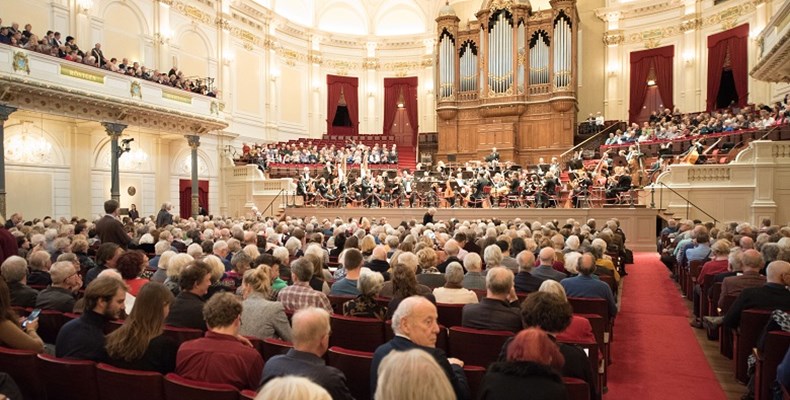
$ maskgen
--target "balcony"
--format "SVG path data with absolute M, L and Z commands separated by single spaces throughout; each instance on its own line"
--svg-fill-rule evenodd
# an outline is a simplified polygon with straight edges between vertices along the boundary
M 22 109 L 94 121 L 119 123 L 168 131 L 172 133 L 199 134 L 221 130 L 227 127 L 224 116 L 222 103 L 217 99 L 93 67 L 6 45 L 0 45 L 0 103 Z

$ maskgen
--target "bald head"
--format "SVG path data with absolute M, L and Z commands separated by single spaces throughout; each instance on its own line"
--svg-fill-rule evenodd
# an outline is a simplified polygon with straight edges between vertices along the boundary
M 312 307 L 299 310 L 292 316 L 292 337 L 294 348 L 301 351 L 314 352 L 322 347 L 322 343 L 326 338 L 327 344 L 330 330 L 330 322 L 329 315 L 325 310 L 318 308 Z M 323 356 L 324 349 L 319 356 Z
M 577 270 L 580 274 L 585 275 L 590 275 L 594 272 L 596 267 L 595 264 L 595 260 L 594 256 L 590 253 L 584 253 L 581 257 L 578 265 Z
M 554 261 L 555 255 L 555 251 L 553 248 L 549 247 L 545 247 L 539 251 L 539 258 L 541 265 L 552 265 Z
M 790 285 L 790 263 L 783 261 L 772 261 L 768 266 L 766 272 L 767 283 L 773 283 L 780 284 L 785 286 Z
M 385 247 L 382 245 L 377 245 L 373 250 L 371 255 L 372 259 L 379 260 L 386 260 L 387 256 L 387 252 Z
M 763 268 L 764 264 L 764 260 L 761 253 L 755 250 L 751 249 L 743 252 L 742 259 L 742 267 L 743 271 L 758 271 Z
M 740 238 L 739 243 L 740 248 L 744 250 L 754 249 L 754 241 L 751 237 L 747 236 L 744 236 Z
M 535 262 L 535 258 L 533 253 L 527 250 L 523 250 L 516 256 L 519 269 L 519 272 L 530 272 L 533 268 Z
M 444 246 L 444 250 L 448 256 L 452 257 L 456 257 L 459 254 L 460 248 L 458 244 L 454 239 L 451 239 L 446 242 Z

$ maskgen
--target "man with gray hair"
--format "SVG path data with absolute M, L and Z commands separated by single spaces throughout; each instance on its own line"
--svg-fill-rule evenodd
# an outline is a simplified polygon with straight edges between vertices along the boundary
M 739 327 L 742 311 L 749 309 L 761 309 L 770 310 L 779 309 L 786 310 L 790 309 L 790 291 L 787 290 L 787 286 L 790 286 L 790 263 L 783 261 L 774 261 L 769 264 L 766 269 L 766 282 L 763 286 L 747 288 L 743 290 L 729 309 L 723 319 L 723 326 L 726 328 L 735 329 Z
M 563 279 L 561 283 L 568 297 L 591 298 L 597 298 L 607 300 L 609 307 L 610 315 L 613 319 L 617 312 L 617 306 L 610 285 L 592 276 L 596 268 L 594 256 L 589 252 L 583 254 L 579 262 L 578 268 L 579 276 Z
M 387 252 L 385 247 L 381 245 L 377 245 L 373 250 L 371 255 L 369 259 L 365 264 L 366 267 L 372 271 L 381 273 L 385 280 L 389 280 L 390 278 L 388 271 L 390 269 L 390 265 L 387 261 Z
M 461 249 L 457 242 L 453 239 L 450 239 L 445 242 L 443 249 L 447 256 L 444 262 L 440 263 L 437 268 L 441 273 L 445 273 L 447 267 L 450 263 L 455 262 L 462 263 L 461 259 L 458 256 L 459 252 Z
M 173 224 L 173 216 L 171 213 L 172 205 L 169 201 L 162 204 L 162 205 L 157 215 L 155 224 L 157 228 L 162 228 Z
M 322 308 L 331 314 L 332 308 L 329 299 L 323 292 L 312 289 L 309 283 L 313 275 L 313 264 L 308 260 L 304 258 L 300 258 L 292 263 L 290 268 L 293 285 L 285 287 L 279 291 L 277 299 L 282 303 L 287 311 L 297 311 L 304 308 L 313 307 Z
M 162 254 L 166 251 L 172 250 L 171 249 L 170 241 L 169 243 L 167 240 L 161 240 L 161 234 L 160 239 L 154 246 L 155 256 L 149 260 L 149 267 L 153 268 L 157 268 Z
M 232 269 L 232 265 L 230 261 L 227 257 L 230 252 L 229 246 L 226 241 L 221 240 L 217 240 L 213 245 L 212 250 L 213 254 L 219 257 L 223 264 L 226 272 L 230 271 Z
M 52 279 L 52 285 L 39 293 L 35 307 L 47 310 L 56 310 L 64 313 L 73 312 L 75 302 L 76 302 L 75 294 L 82 286 L 82 280 L 76 268 L 72 262 L 66 261 L 59 261 L 52 265 L 50 272 Z
M 485 290 L 486 286 L 485 275 L 482 271 L 482 260 L 478 253 L 468 253 L 467 255 L 463 260 L 463 264 L 467 272 L 464 277 L 463 283 L 462 284 L 464 288 L 472 290 Z
M 718 300 L 718 307 L 722 307 L 727 296 L 738 296 L 745 288 L 759 287 L 764 285 L 767 278 L 759 273 L 764 264 L 762 255 L 755 250 L 745 250 L 739 257 L 735 256 L 737 258 L 735 262 L 740 264 L 738 272 L 742 272 L 741 274 L 727 277 L 722 280 L 721 294 Z M 733 260 L 732 254 L 729 260 Z
M 270 380 L 280 376 L 293 375 L 305 377 L 327 390 L 334 400 L 353 399 L 346 382 L 346 378 L 343 372 L 334 367 L 327 366 L 323 357 L 329 346 L 329 338 L 331 331 L 329 313 L 322 308 L 309 307 L 296 312 L 292 317 L 293 347 L 287 353 L 273 357 L 265 362 L 261 386 L 265 385 Z
M 514 278 L 514 284 L 516 292 L 528 293 L 537 291 L 545 280 L 539 277 L 534 276 L 531 274 L 535 261 L 534 255 L 530 251 L 524 250 L 517 255 L 519 271 Z
M 462 310 L 462 326 L 475 329 L 496 330 L 504 330 L 518 333 L 523 327 L 517 296 L 513 284 L 513 273 L 505 267 L 496 267 L 489 270 L 486 277 L 487 295 L 477 304 L 467 304 Z
M 555 250 L 550 247 L 545 247 L 539 251 L 539 257 L 540 265 L 534 269 L 531 273 L 534 276 L 545 280 L 549 278 L 558 282 L 567 277 L 565 273 L 558 271 L 553 268 L 553 264 L 555 260 Z
M 52 280 L 49 271 L 52 263 L 50 254 L 47 252 L 39 249 L 29 256 L 28 262 L 29 262 L 30 273 L 28 274 L 27 281 L 29 285 L 34 285 L 47 286 L 51 284 Z
M 27 307 L 34 307 L 36 303 L 36 299 L 39 293 L 34 289 L 27 286 L 27 261 L 23 258 L 19 256 L 11 256 L 4 261 L 0 267 L 0 271 L 3 279 L 8 283 L 12 306 Z
M 444 371 L 451 384 L 458 399 L 471 399 L 471 393 L 463 369 L 464 362 L 455 358 L 448 358 L 442 349 L 436 349 L 437 336 L 440 330 L 438 323 L 438 314 L 435 305 L 422 296 L 412 296 L 403 300 L 393 314 L 392 325 L 395 337 L 391 340 L 377 348 L 373 356 L 370 369 L 371 399 L 377 387 L 379 365 L 386 356 L 393 351 L 405 351 L 413 349 L 420 349 L 430 354 Z

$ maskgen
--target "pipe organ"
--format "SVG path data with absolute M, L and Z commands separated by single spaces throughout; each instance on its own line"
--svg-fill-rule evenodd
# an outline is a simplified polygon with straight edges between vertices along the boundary
M 436 93 L 439 141 L 438 158 L 446 160 L 452 156 L 458 161 L 483 160 L 495 146 L 503 159 L 525 164 L 536 163 L 539 157 L 557 156 L 572 146 L 577 113 L 576 80 L 577 71 L 576 58 L 578 19 L 575 0 L 550 0 L 551 9 L 533 12 L 528 0 L 487 0 L 476 14 L 477 20 L 466 23 L 465 30 L 460 27 L 460 20 L 449 5 L 443 7 L 437 19 L 436 81 L 440 82 L 440 90 Z

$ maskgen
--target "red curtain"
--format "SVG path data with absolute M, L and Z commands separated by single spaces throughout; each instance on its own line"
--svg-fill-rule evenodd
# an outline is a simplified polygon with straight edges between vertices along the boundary
M 708 79 L 707 102 L 707 111 L 713 111 L 716 107 L 716 101 L 719 91 L 722 72 L 728 50 L 730 57 L 730 64 L 738 97 L 738 105 L 742 107 L 746 106 L 748 95 L 748 67 L 747 52 L 749 28 L 748 23 L 708 37 Z
M 403 95 L 404 106 L 407 112 L 408 119 L 414 133 L 412 145 L 416 145 L 416 140 L 418 131 L 418 81 L 417 77 L 408 77 L 404 78 L 384 78 L 384 115 L 383 134 L 389 135 L 398 109 L 397 104 L 401 94 Z
M 179 215 L 183 218 L 187 218 L 191 217 L 192 206 L 191 201 L 191 196 L 192 192 L 191 187 L 191 180 L 187 179 L 179 179 Z M 209 185 L 207 180 L 198 180 L 198 196 L 199 204 L 201 205 L 210 212 L 208 198 L 208 189 Z
M 630 53 L 630 90 L 629 113 L 629 121 L 636 121 L 641 111 L 644 104 L 647 91 L 647 82 L 649 72 L 652 66 L 655 73 L 656 83 L 661 96 L 664 102 L 663 106 L 670 109 L 674 108 L 673 95 L 673 70 L 674 46 L 666 46 L 659 48 L 634 52 Z
M 328 96 L 327 131 L 327 135 L 356 135 L 359 133 L 358 129 L 359 125 L 358 108 L 358 78 L 331 75 L 327 75 Z M 337 106 L 340 99 L 341 92 L 342 92 L 346 103 L 352 125 L 351 127 L 336 127 L 332 126 L 336 113 Z

